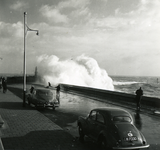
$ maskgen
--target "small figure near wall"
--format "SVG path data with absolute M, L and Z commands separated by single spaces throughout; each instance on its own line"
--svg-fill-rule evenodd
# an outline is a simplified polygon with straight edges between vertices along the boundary
M 141 86 L 136 92 L 136 96 L 137 110 L 139 110 L 140 112 L 141 102 L 142 97 L 143 93 L 143 89 L 142 91 Z

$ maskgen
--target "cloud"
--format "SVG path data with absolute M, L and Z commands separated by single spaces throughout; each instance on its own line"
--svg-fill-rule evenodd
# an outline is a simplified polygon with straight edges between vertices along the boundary
M 75 10 L 71 12 L 70 16 L 74 18 L 75 19 L 79 19 L 79 17 L 83 17 L 83 19 L 88 18 L 91 14 L 88 7 L 83 7 L 85 8 L 80 8 Z
M 13 24 L 2 22 L 0 22 L 0 30 L 1 38 L 6 38 L 10 37 L 17 38 L 22 38 L 23 34 L 23 26 L 22 22 L 18 22 Z
M 51 6 L 45 5 L 41 7 L 40 10 L 40 11 L 44 17 L 48 17 L 46 18 L 52 22 L 59 23 L 67 23 L 69 20 L 67 16 L 62 14 L 61 13 L 59 9 L 55 8 L 53 7 L 55 6 Z
M 64 2 L 60 2 L 57 7 L 60 9 L 71 8 L 82 8 L 83 6 L 83 8 L 89 4 L 90 2 L 90 0 L 68 0 Z
M 24 8 L 28 7 L 28 4 L 26 2 L 20 1 L 16 1 L 14 4 L 10 5 L 10 7 L 13 11 L 14 10 L 18 11 L 23 9 Z
M 92 15 L 88 21 L 87 23 L 86 21 L 87 26 L 91 26 L 95 28 L 104 28 L 112 30 L 136 30 L 134 29 L 143 31 L 148 30 L 153 30 L 159 26 L 160 20 L 159 21 L 160 15 L 160 2 L 159 0 L 151 1 L 146 0 L 142 0 L 131 10 L 126 12 L 119 8 L 115 8 L 115 13 L 113 14 L 108 15 L 102 14 L 104 15 Z
M 57 23 L 68 23 L 70 21 L 69 16 L 72 17 L 76 18 L 76 17 L 88 15 L 89 14 L 89 10 L 86 6 L 90 3 L 90 0 L 80 0 L 82 1 L 74 0 L 68 0 L 66 1 L 60 2 L 56 5 L 52 5 L 52 6 L 45 5 L 40 8 L 40 11 L 44 17 L 46 17 L 51 21 Z M 73 8 L 69 10 L 69 9 L 67 10 L 69 15 L 61 13 L 67 9 L 67 8 Z

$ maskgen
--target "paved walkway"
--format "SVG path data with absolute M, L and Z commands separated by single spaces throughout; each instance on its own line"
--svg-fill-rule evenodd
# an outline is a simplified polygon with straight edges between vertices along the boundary
M 97 149 L 94 147 L 89 146 L 91 145 L 82 144 L 70 134 L 65 131 L 60 127 L 34 108 L 30 107 L 27 104 L 26 107 L 22 107 L 22 99 L 21 99 L 8 90 L 6 94 L 4 94 L 0 90 L 0 114 L 4 121 L 4 125 L 0 129 L 0 135 L 1 139 L 0 144 L 0 150 L 1 150 L 1 141 L 5 150 L 82 150 Z M 143 124 L 141 124 L 142 132 L 144 133 L 147 140 L 152 146 L 148 149 L 156 150 L 160 149 L 159 141 L 160 134 L 159 136 L 160 127 L 159 118 L 153 118 L 149 116 L 141 115 Z
M 38 111 L 28 106 L 24 107 L 22 107 L 22 99 L 21 99 L 9 91 L 8 90 L 6 94 L 3 94 L 1 90 L 0 93 L 0 114 L 4 121 L 4 125 L 0 128 L 0 135 L 3 146 L 5 150 L 59 150 L 68 150 L 73 149 L 71 150 L 79 149 L 77 150 L 83 149 L 80 145 L 74 146 L 75 142 L 70 134 L 66 132 L 60 127 L 46 117 Z

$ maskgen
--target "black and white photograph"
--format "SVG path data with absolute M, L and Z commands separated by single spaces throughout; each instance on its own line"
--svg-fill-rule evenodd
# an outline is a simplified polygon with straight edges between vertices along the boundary
M 156 150 L 160 149 L 160 45 L 160 0 L 26 0 L 0 0 L 0 150 L 138 150 L 142 149 L 151 150 Z

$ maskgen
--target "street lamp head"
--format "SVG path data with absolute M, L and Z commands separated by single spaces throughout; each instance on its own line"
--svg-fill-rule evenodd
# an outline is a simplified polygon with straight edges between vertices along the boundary
M 38 37 L 39 33 L 39 32 L 38 29 L 36 34 Z
M 27 12 L 24 12 L 24 15 L 27 15 Z

